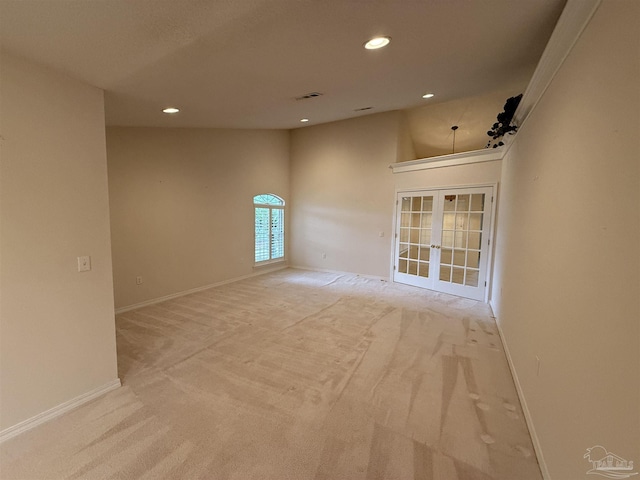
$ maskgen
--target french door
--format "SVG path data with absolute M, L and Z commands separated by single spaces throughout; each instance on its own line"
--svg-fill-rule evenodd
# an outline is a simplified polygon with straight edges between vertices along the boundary
M 492 186 L 454 189 L 402 192 L 397 197 L 394 267 L 394 281 L 483 301 L 485 297 L 489 248 L 491 206 L 493 191 Z

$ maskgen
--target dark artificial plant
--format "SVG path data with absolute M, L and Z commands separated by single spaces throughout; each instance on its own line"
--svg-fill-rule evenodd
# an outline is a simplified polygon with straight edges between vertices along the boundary
M 504 106 L 504 111 L 497 115 L 497 122 L 493 124 L 492 129 L 487 132 L 487 135 L 493 139 L 488 142 L 486 149 L 492 145 L 494 149 L 505 144 L 502 140 L 496 142 L 496 140 L 500 139 L 507 134 L 512 134 L 516 132 L 518 128 L 517 126 L 512 124 L 513 117 L 522 97 L 522 94 L 508 98 Z

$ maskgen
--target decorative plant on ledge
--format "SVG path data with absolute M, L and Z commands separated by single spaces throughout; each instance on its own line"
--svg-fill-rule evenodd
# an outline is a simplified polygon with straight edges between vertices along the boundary
M 504 111 L 497 115 L 497 122 L 493 124 L 492 129 L 487 132 L 487 135 L 493 139 L 488 142 L 486 149 L 491 146 L 494 148 L 504 145 L 504 141 L 500 140 L 496 142 L 496 140 L 503 138 L 507 134 L 513 134 L 517 131 L 518 127 L 512 123 L 513 117 L 523 95 L 521 94 L 517 96 L 508 98 L 504 106 Z

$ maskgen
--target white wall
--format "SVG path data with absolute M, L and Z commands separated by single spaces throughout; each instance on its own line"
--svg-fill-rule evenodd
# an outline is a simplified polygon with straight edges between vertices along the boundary
M 416 159 L 416 155 L 413 138 L 411 134 L 410 127 L 407 115 L 405 112 L 399 112 L 398 136 L 397 147 L 396 162 L 410 161 Z
M 115 337 L 104 124 L 103 94 L 100 90 L 8 56 L 1 56 L 1 174 L 0 291 L 1 374 L 0 429 L 5 429 L 78 396 L 117 380 Z M 77 256 L 91 255 L 92 268 L 90 272 L 77 273 Z
M 425 188 L 459 186 L 490 185 L 499 182 L 501 174 L 501 159 L 491 161 L 459 165 L 396 173 L 394 175 L 394 183 L 397 190 L 407 190 Z
M 113 127 L 107 129 L 107 142 L 115 295 L 116 308 L 124 307 L 191 289 L 254 274 L 254 223 L 253 196 L 262 193 L 274 193 L 289 202 L 289 134 L 285 131 L 252 130 L 136 128 Z M 136 276 L 142 276 L 143 284 L 136 285 Z
M 600 445 L 640 466 L 640 217 L 640 2 L 628 0 L 604 0 L 542 99 L 521 128 L 503 164 L 493 302 L 548 470 L 553 480 L 583 479 L 590 466 L 583 457 L 589 447 Z M 535 356 L 541 358 L 538 375 Z
M 389 278 L 394 192 L 393 179 L 389 165 L 396 162 L 399 149 L 398 143 L 401 121 L 400 112 L 392 112 L 292 130 L 291 137 L 292 230 L 291 265 L 302 267 L 344 271 Z

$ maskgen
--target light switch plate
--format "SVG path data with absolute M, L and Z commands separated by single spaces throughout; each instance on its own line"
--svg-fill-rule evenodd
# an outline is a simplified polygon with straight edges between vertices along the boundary
M 89 256 L 79 256 L 81 257 L 77 257 L 78 265 L 78 272 L 90 271 L 91 269 L 91 257 Z

